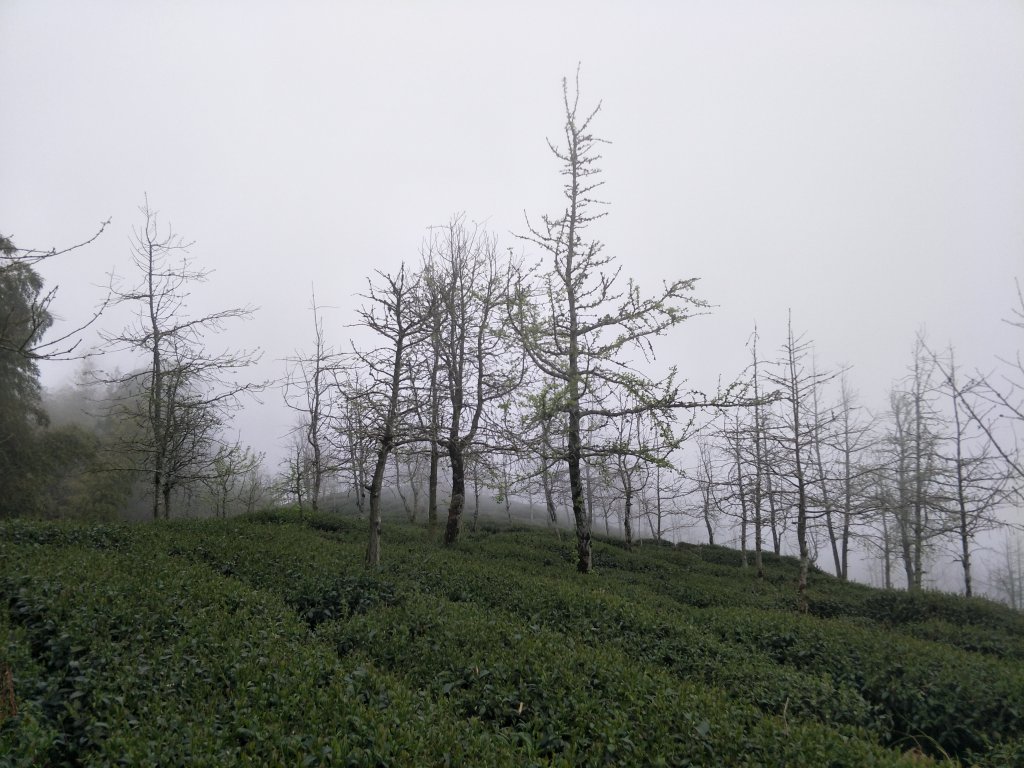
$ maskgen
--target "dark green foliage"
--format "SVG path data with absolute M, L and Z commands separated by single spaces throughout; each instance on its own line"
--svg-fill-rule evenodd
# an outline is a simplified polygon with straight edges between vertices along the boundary
M 303 520 L 294 511 L 268 511 L 244 520 L 128 526 L 10 523 L 0 528 L 0 659 L 13 668 L 20 713 L 0 725 L 0 765 L 112 762 L 122 756 L 131 764 L 534 765 L 882 766 L 944 764 L 945 755 L 982 766 L 1016 765 L 1024 742 L 1024 677 L 1018 615 L 990 604 L 929 595 L 914 610 L 882 593 L 813 574 L 810 605 L 828 605 L 827 617 L 797 614 L 792 600 L 795 564 L 772 562 L 779 582 L 761 581 L 719 549 L 646 546 L 631 552 L 601 541 L 594 544 L 596 574 L 573 573 L 574 540 L 543 531 L 478 532 L 445 550 L 422 527 L 387 525 L 389 560 L 372 574 L 362 567 L 365 522 L 325 514 Z M 900 608 L 885 616 L 885 599 Z
M 31 351 L 52 323 L 52 317 L 46 312 L 42 277 L 28 264 L 0 259 L 0 517 L 17 515 L 21 503 L 35 504 L 42 482 L 37 468 L 36 431 L 47 422 L 42 403 L 38 364 Z

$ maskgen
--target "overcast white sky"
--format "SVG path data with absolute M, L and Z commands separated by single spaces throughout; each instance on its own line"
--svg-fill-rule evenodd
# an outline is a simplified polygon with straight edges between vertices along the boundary
M 1024 278 L 1024 4 L 1016 0 L 810 0 L 674 2 L 191 2 L 0 0 L 0 229 L 23 247 L 63 246 L 85 239 L 108 217 L 113 224 L 97 243 L 45 269 L 46 279 L 62 286 L 57 312 L 78 319 L 99 296 L 105 273 L 128 269 L 128 237 L 144 193 L 215 275 L 192 303 L 196 312 L 251 303 L 261 307 L 254 322 L 232 328 L 219 342 L 265 349 L 261 376 L 280 376 L 283 357 L 308 344 L 310 286 L 328 306 L 331 340 L 344 345 L 361 286 L 373 267 L 393 271 L 402 260 L 416 261 L 424 229 L 462 211 L 498 232 L 501 244 L 536 256 L 510 233 L 523 231 L 523 211 L 536 215 L 558 206 L 560 178 L 544 139 L 560 137 L 560 80 L 582 63 L 583 104 L 604 103 L 594 131 L 613 143 L 603 149 L 609 215 L 596 230 L 629 274 L 653 289 L 663 278 L 699 276 L 699 295 L 717 306 L 712 316 L 695 319 L 660 346 L 659 356 L 700 387 L 735 374 L 746 362 L 745 342 L 756 319 L 766 352 L 780 343 L 789 306 L 797 328 L 816 341 L 821 365 L 851 364 L 864 402 L 881 407 L 890 382 L 905 371 L 915 331 L 925 326 L 934 344 L 954 343 L 964 365 L 986 367 L 1020 342 L 1002 323 L 1014 299 L 1013 278 Z M 266 405 L 238 419 L 243 439 L 273 454 L 290 421 L 276 394 L 268 392 Z M 50 386 L 74 375 L 73 363 L 45 369 Z

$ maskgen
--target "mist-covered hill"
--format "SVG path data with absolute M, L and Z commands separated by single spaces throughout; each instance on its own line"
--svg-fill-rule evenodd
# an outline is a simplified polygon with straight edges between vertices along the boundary
M 756 766 L 1024 765 L 1024 616 L 992 603 L 941 595 L 885 592 L 811 573 L 809 614 L 796 611 L 795 562 L 770 558 L 765 581 L 739 566 L 737 553 L 724 548 L 646 544 L 631 552 L 612 542 L 596 542 L 594 574 L 575 573 L 572 538 L 564 532 L 488 526 L 445 550 L 428 527 L 387 522 L 381 569 L 364 569 L 365 523 L 350 517 L 273 512 L 239 519 L 125 526 L 6 521 L 0 527 L 0 765 L 675 765 Z

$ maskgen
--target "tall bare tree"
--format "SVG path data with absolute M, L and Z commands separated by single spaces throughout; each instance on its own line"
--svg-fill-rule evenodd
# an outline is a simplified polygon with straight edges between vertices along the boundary
M 825 439 L 818 441 L 818 455 L 822 444 L 828 444 L 835 456 L 833 478 L 835 490 L 828 512 L 835 511 L 839 525 L 828 524 L 838 579 L 845 580 L 849 579 L 849 557 L 854 534 L 854 524 L 866 514 L 870 498 L 869 482 L 873 469 L 868 459 L 868 451 L 874 446 L 872 421 L 861 418 L 861 409 L 844 371 L 840 379 L 840 398 L 835 407 Z M 819 477 L 823 483 L 828 483 L 819 454 L 817 460 Z
M 998 595 L 1013 608 L 1019 611 L 1024 610 L 1024 539 L 1017 533 L 1005 539 L 1001 554 L 1002 562 L 993 565 L 991 572 L 991 582 Z
M 774 438 L 783 446 L 789 465 L 782 479 L 790 486 L 796 512 L 796 529 L 800 563 L 798 586 L 798 599 L 801 610 L 807 610 L 806 590 L 810 563 L 809 528 L 814 515 L 810 467 L 815 443 L 821 438 L 822 425 L 815 413 L 816 391 L 838 374 L 822 373 L 806 367 L 806 358 L 811 350 L 811 343 L 794 334 L 791 313 L 787 323 L 787 336 L 782 348 L 781 369 L 768 377 L 781 389 L 784 405 L 781 427 Z
M 366 371 L 365 385 L 359 390 L 346 392 L 345 397 L 360 401 L 362 407 L 369 416 L 365 423 L 376 446 L 374 467 L 367 489 L 369 496 L 369 537 L 366 559 L 368 568 L 380 565 L 381 515 L 381 494 L 388 458 L 396 447 L 416 439 L 416 433 L 411 427 L 410 418 L 415 400 L 408 391 L 415 384 L 410 377 L 408 358 L 412 349 L 423 340 L 427 322 L 418 299 L 422 289 L 419 274 L 411 271 L 403 264 L 397 273 L 392 275 L 377 271 L 378 283 L 370 280 L 367 292 L 361 296 L 366 301 L 358 311 L 360 324 L 381 338 L 379 345 L 369 350 L 355 350 L 355 357 Z
M 587 231 L 600 217 L 598 147 L 603 142 L 591 132 L 591 125 L 601 106 L 584 113 L 579 104 L 579 74 L 571 93 L 568 81 L 563 80 L 564 144 L 547 143 L 560 164 L 566 208 L 555 216 L 544 216 L 538 226 L 528 221 L 525 239 L 545 251 L 550 261 L 547 272 L 519 274 L 508 316 L 533 366 L 558 384 L 557 396 L 551 399 L 553 410 L 566 416 L 566 446 L 561 458 L 567 466 L 577 543 L 577 568 L 584 573 L 592 569 L 590 520 L 587 513 L 582 468 L 590 447 L 583 444 L 582 422 L 591 415 L 613 418 L 659 410 L 669 411 L 680 397 L 672 376 L 656 382 L 633 369 L 630 350 L 646 355 L 653 353 L 651 339 L 687 319 L 693 309 L 706 306 L 690 295 L 696 280 L 679 280 L 665 286 L 659 295 L 645 300 L 633 281 L 619 287 L 620 270 L 597 239 L 586 239 Z M 607 409 L 597 400 L 611 389 L 622 390 L 632 402 L 624 409 Z
M 335 422 L 336 430 L 331 436 L 331 450 L 337 458 L 339 473 L 347 478 L 348 495 L 354 495 L 356 507 L 361 514 L 366 512 L 366 493 L 369 486 L 371 456 L 375 453 L 375 440 L 372 426 L 373 414 L 369 400 L 363 395 L 369 391 L 369 383 L 365 373 L 354 366 L 350 367 L 342 366 L 335 373 L 338 404 Z
M 935 407 L 934 367 L 926 351 L 923 339 L 919 335 L 914 344 L 912 364 L 906 377 L 891 390 L 888 420 L 882 440 L 883 459 L 877 470 L 878 507 L 887 520 L 886 531 L 891 531 L 896 538 L 908 590 L 917 591 L 923 589 L 925 569 L 934 543 L 948 532 L 948 521 L 945 517 L 939 493 L 940 474 L 944 469 L 939 458 L 941 419 Z
M 337 471 L 337 463 L 331 444 L 331 435 L 335 432 L 336 386 L 336 375 L 341 356 L 327 344 L 324 330 L 323 317 L 314 292 L 311 301 L 311 309 L 313 316 L 313 348 L 307 352 L 297 352 L 286 361 L 287 368 L 284 383 L 284 398 L 288 407 L 301 415 L 299 428 L 309 449 L 309 460 L 305 470 L 308 474 L 309 488 L 308 500 L 313 513 L 319 511 L 325 478 Z
M 173 490 L 213 474 L 216 456 L 227 445 L 222 434 L 228 415 L 241 405 L 243 395 L 257 393 L 265 384 L 238 380 L 237 372 L 254 364 L 260 356 L 256 350 L 208 351 L 206 336 L 224 330 L 230 321 L 249 319 L 255 310 L 251 307 L 231 308 L 189 318 L 185 306 L 192 286 L 206 281 L 210 271 L 195 267 L 188 253 L 190 245 L 168 227 L 162 232 L 157 215 L 146 202 L 140 209 L 144 221 L 132 232 L 131 259 L 136 278 L 133 283 L 112 280 L 111 304 L 134 307 L 135 319 L 120 331 L 102 333 L 108 348 L 144 354 L 147 363 L 130 373 L 103 375 L 104 382 L 127 386 L 138 394 L 112 404 L 117 413 L 140 424 L 139 439 L 126 446 L 126 452 L 141 455 L 143 469 L 150 474 L 153 518 L 170 518 Z
M 962 566 L 965 594 L 969 597 L 974 594 L 972 549 L 979 533 L 1002 527 L 996 511 L 1011 496 L 1013 468 L 1001 455 L 988 436 L 993 430 L 979 429 L 976 421 L 971 420 L 963 405 L 962 392 L 954 351 L 950 346 L 944 361 L 932 357 L 942 376 L 941 390 L 948 399 L 952 420 L 950 433 L 939 453 L 948 470 L 939 477 L 946 508 L 957 543 L 957 558 Z
M 431 384 L 438 383 L 445 400 L 447 430 L 430 438 L 446 450 L 451 470 L 451 493 L 444 539 L 446 546 L 457 541 L 466 495 L 466 461 L 488 420 L 496 418 L 495 405 L 506 399 L 523 380 L 521 356 L 512 337 L 502 332 L 507 302 L 508 273 L 497 257 L 497 240 L 480 226 L 467 223 L 464 215 L 456 215 L 444 226 L 433 229 L 423 276 L 423 289 L 429 296 L 423 309 L 436 315 L 428 322 L 440 365 L 439 378 L 431 367 Z

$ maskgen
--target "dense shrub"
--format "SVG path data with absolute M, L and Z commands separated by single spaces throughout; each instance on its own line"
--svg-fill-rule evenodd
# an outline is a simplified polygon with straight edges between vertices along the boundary
M 4 625 L 5 657 L 16 669 L 19 712 L 0 726 L 0 764 L 236 765 L 241 764 L 345 765 L 491 763 L 491 738 L 448 712 L 446 705 L 411 690 L 357 658 L 342 660 L 324 646 L 310 643 L 306 624 L 270 593 L 255 592 L 236 581 L 152 551 L 113 554 L 81 549 L 65 551 L 59 561 L 43 552 L 5 547 L 4 555 L 17 556 L 22 575 L 4 575 L 0 590 L 7 608 Z
M 920 765 L 922 750 L 941 763 L 944 753 L 985 767 L 1013 763 L 1022 739 L 1021 639 L 1012 616 L 989 604 L 957 605 L 956 598 L 896 602 L 890 617 L 877 591 L 814 574 L 810 616 L 796 613 L 790 561 L 770 561 L 770 579 L 760 580 L 728 549 L 643 546 L 630 551 L 607 542 L 595 542 L 596 573 L 583 577 L 572 570 L 573 541 L 552 531 L 482 529 L 448 550 L 437 546 L 437 531 L 389 522 L 385 529 L 386 565 L 373 573 L 364 570 L 365 522 L 339 515 L 300 516 L 294 511 L 268 511 L 246 519 L 137 526 L 1 526 L 0 557 L 0 660 L 15 670 L 19 714 L 0 723 L 0 765 L 51 763 L 102 764 L 123 753 L 131 764 L 490 765 Z

